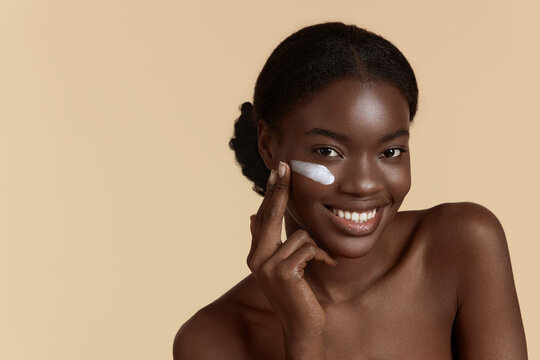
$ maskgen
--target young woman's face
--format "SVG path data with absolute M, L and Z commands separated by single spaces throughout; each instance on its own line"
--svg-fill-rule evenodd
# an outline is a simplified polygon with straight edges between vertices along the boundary
M 380 82 L 363 83 L 352 80 L 343 80 L 332 84 L 314 96 L 311 101 L 280 122 L 281 140 L 277 148 L 279 159 L 288 162 L 294 159 L 324 165 L 334 174 L 335 180 L 331 185 L 323 185 L 297 173 L 292 173 L 291 195 L 286 218 L 288 230 L 305 229 L 321 247 L 332 255 L 353 258 L 365 255 L 370 251 L 399 208 L 411 185 L 409 149 L 409 108 L 406 99 L 398 89 L 386 83 Z M 347 219 L 347 211 L 352 218 Z

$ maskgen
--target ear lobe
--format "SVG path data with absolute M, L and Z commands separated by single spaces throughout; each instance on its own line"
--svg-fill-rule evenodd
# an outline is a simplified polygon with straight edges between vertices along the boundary
M 276 157 L 274 153 L 275 151 L 275 147 L 274 145 L 276 141 L 274 131 L 270 127 L 267 122 L 263 119 L 259 119 L 257 123 L 258 139 L 258 150 L 261 157 L 265 165 L 269 170 L 275 168 L 275 162 Z

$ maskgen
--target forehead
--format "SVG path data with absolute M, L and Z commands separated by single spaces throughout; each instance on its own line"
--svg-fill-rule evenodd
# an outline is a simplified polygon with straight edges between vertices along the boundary
M 313 128 L 322 128 L 349 135 L 360 134 L 372 136 L 383 136 L 392 131 L 409 128 L 409 110 L 408 103 L 405 97 L 396 87 L 384 82 L 362 82 L 355 80 L 341 80 L 330 85 L 314 95 L 312 99 L 289 115 L 285 117 L 281 123 L 281 129 L 286 137 L 289 134 L 300 135 Z

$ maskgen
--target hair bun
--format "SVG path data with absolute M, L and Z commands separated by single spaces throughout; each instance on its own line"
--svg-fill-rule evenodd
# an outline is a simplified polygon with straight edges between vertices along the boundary
M 229 146 L 235 153 L 236 159 L 241 168 L 244 175 L 254 183 L 253 190 L 259 194 L 264 195 L 265 191 L 265 186 L 270 172 L 266 167 L 260 156 L 258 151 L 257 130 L 257 124 L 254 115 L 254 105 L 250 102 L 245 102 L 240 107 L 241 113 L 240 117 L 236 120 L 234 128 L 234 134 L 229 142 Z
M 244 102 L 241 106 L 241 112 L 242 116 L 251 117 L 253 116 L 253 104 L 250 102 Z M 255 119 L 253 119 L 253 122 L 255 122 Z

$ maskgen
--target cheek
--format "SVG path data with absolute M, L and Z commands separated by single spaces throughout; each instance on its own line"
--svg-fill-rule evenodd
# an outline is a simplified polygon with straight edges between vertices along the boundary
M 411 175 L 410 166 L 408 162 L 407 162 L 406 166 L 395 168 L 388 172 L 387 176 L 388 182 L 395 196 L 402 198 L 408 193 L 411 187 Z
M 291 185 L 291 198 L 293 198 L 298 205 L 304 205 L 309 206 L 309 203 L 316 201 L 322 198 L 322 194 L 324 194 L 328 186 L 317 183 L 311 180 L 304 176 L 292 172 Z
M 321 200 L 324 199 L 331 186 L 319 184 L 299 174 L 292 173 L 289 207 L 289 210 L 295 219 L 299 224 L 303 224 L 302 219 L 307 219 L 311 218 L 310 214 L 317 210 L 318 207 L 321 206 Z

